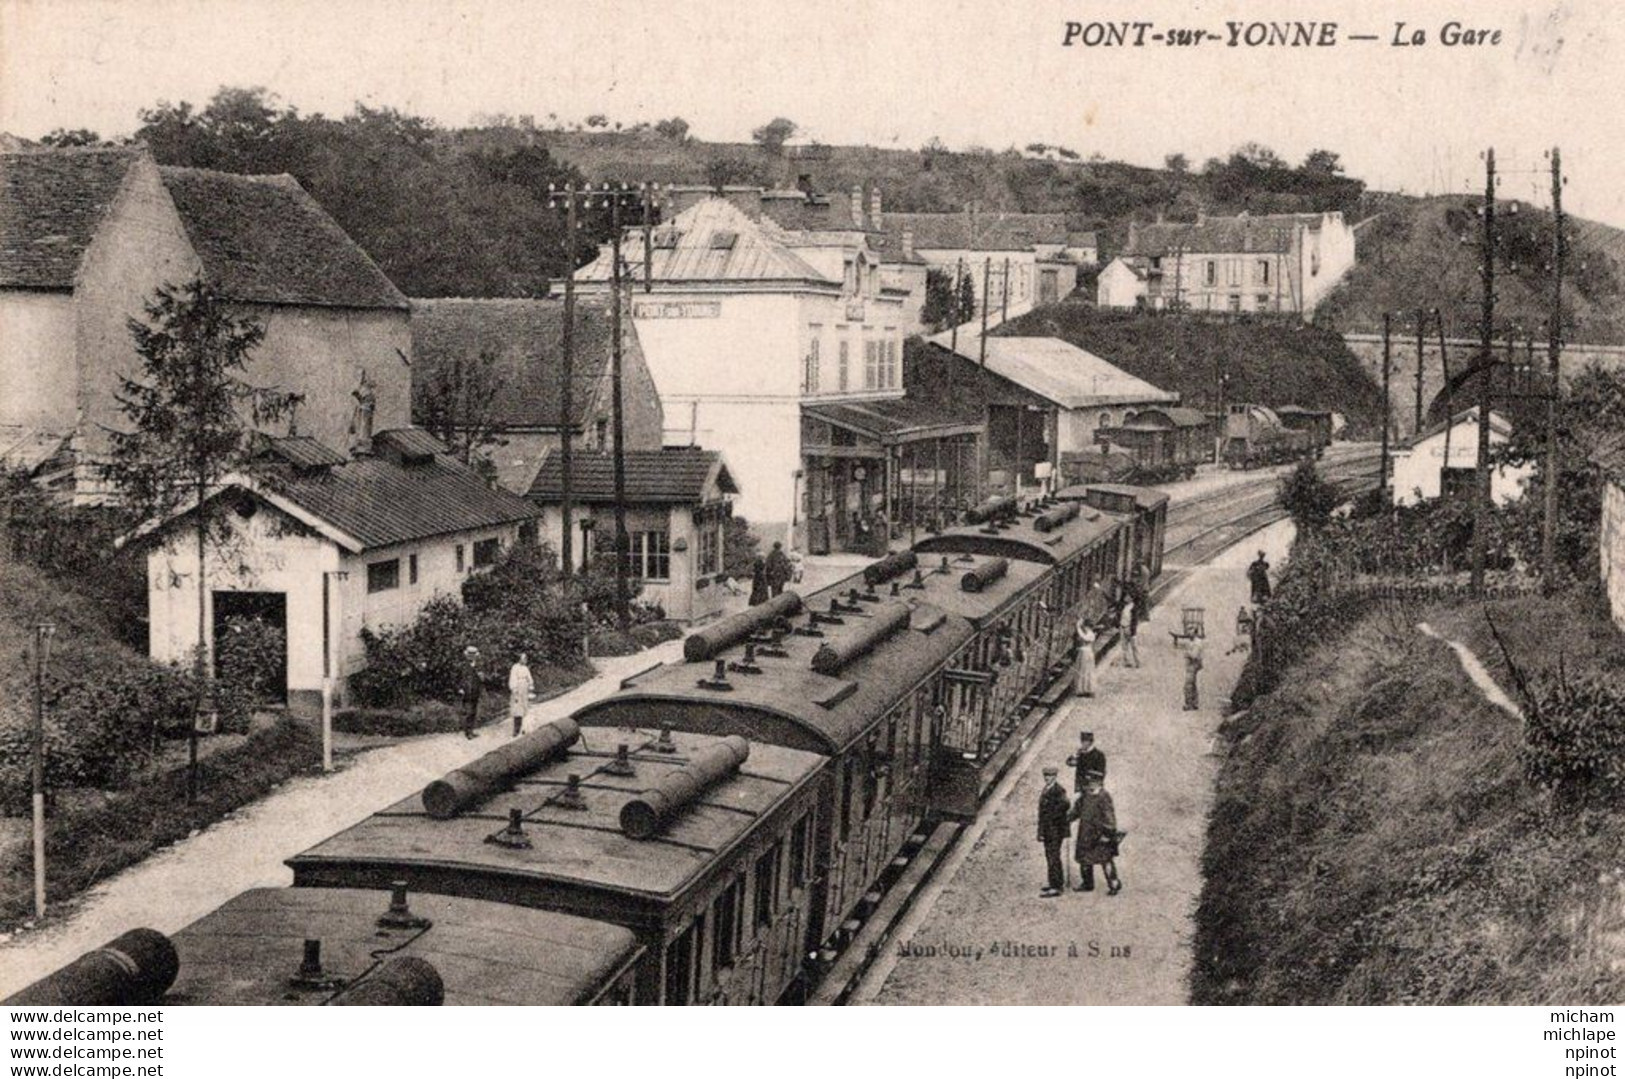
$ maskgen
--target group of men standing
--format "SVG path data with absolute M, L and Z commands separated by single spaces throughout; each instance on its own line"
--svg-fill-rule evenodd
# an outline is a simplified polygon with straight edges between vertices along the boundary
M 1063 894 L 1067 881 L 1063 850 L 1069 839 L 1074 843 L 1073 856 L 1079 867 L 1079 881 L 1073 888 L 1081 893 L 1095 890 L 1094 866 L 1102 867 L 1109 897 L 1117 895 L 1123 887 L 1114 862 L 1124 833 L 1118 831 L 1114 803 L 1105 789 L 1106 756 L 1094 743 L 1093 731 L 1082 731 L 1078 751 L 1067 760 L 1073 767 L 1077 797 L 1072 800 L 1058 780 L 1059 768 L 1044 768 L 1044 787 L 1039 799 L 1037 839 L 1043 844 L 1049 877 L 1039 896 L 1049 899 Z

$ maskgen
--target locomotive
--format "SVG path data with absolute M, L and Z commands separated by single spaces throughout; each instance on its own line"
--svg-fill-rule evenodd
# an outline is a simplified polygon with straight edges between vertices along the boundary
M 969 512 L 966 525 L 942 531 L 806 598 L 791 591 L 690 634 L 681 664 L 659 665 L 625 680 L 617 692 L 515 739 L 290 859 L 294 885 L 243 893 L 174 935 L 137 929 L 11 997 L 11 1003 L 474 1004 L 767 1004 L 798 1001 L 845 946 L 938 820 L 970 818 L 1064 690 L 1077 616 L 1104 618 L 1131 580 L 1146 585 L 1159 571 L 1166 495 L 1113 484 L 1029 503 L 996 497 Z
M 1223 460 L 1230 469 L 1247 469 L 1318 456 L 1331 441 L 1331 413 L 1290 407 L 1279 410 L 1256 404 L 1231 404 L 1224 419 Z

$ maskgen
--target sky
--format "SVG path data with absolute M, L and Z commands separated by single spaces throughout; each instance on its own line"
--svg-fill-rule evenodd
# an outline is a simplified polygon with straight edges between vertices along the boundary
M 1496 147 L 1505 196 L 1549 203 L 1545 151 L 1555 143 L 1564 151 L 1566 209 L 1625 227 L 1625 8 L 1609 0 L 1260 0 L 1251 3 L 1184 0 L 842 0 L 825 3 L 752 0 L 73 0 L 0 0 L 0 130 L 32 138 L 58 127 L 88 127 L 110 137 L 131 132 L 139 109 L 162 100 L 202 103 L 221 85 L 264 86 L 305 113 L 345 114 L 355 102 L 396 107 L 452 126 L 494 112 L 575 121 L 597 112 L 627 123 L 681 115 L 699 138 L 741 141 L 772 116 L 788 116 L 817 141 L 914 148 L 937 136 L 953 148 L 1060 144 L 1083 154 L 1155 165 L 1175 151 L 1198 163 L 1253 140 L 1294 161 L 1322 146 L 1340 153 L 1348 172 L 1377 188 L 1415 192 L 1482 190 L 1482 149 Z M 1062 46 L 1068 22 L 1152 22 L 1147 34 L 1193 26 L 1221 36 L 1196 48 Z M 1327 48 L 1227 47 L 1227 23 L 1303 20 L 1338 23 L 1339 45 Z M 1502 33 L 1499 45 L 1443 45 L 1439 29 L 1451 21 Z M 1394 47 L 1395 23 L 1428 36 L 1425 45 Z

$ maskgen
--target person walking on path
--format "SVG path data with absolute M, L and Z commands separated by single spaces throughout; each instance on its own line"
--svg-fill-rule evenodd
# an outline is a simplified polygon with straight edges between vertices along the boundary
M 1096 631 L 1085 616 L 1080 615 L 1076 621 L 1075 632 L 1077 643 L 1077 652 L 1074 691 L 1078 697 L 1093 697 L 1096 663 L 1094 648 L 1097 637 Z
M 1183 710 L 1190 711 L 1199 709 L 1199 675 L 1203 665 L 1203 642 L 1201 637 L 1193 635 L 1181 638 L 1180 649 L 1183 654 L 1185 669 Z
M 1094 890 L 1094 866 L 1101 865 L 1107 885 L 1108 895 L 1115 896 L 1121 891 L 1121 882 L 1115 866 L 1120 837 L 1112 798 L 1103 788 L 1104 775 L 1098 772 L 1091 772 L 1086 775 L 1084 792 L 1080 793 L 1067 818 L 1078 822 L 1075 855 L 1080 867 L 1080 880 L 1075 890 L 1082 892 Z
M 1043 845 L 1046 859 L 1047 883 L 1040 893 L 1042 898 L 1052 898 L 1060 895 L 1065 886 L 1065 872 L 1063 858 L 1063 847 L 1070 836 L 1069 801 L 1066 790 L 1058 783 L 1059 769 L 1047 766 L 1043 769 L 1044 787 L 1039 799 L 1037 829 L 1037 838 Z
M 1255 606 L 1265 603 L 1271 596 L 1271 585 L 1269 575 L 1270 565 L 1265 556 L 1265 552 L 1261 550 L 1254 561 L 1248 566 L 1247 575 L 1251 588 L 1251 602 Z
M 1137 668 L 1141 665 L 1137 647 L 1138 607 L 1135 601 L 1131 599 L 1124 604 L 1119 616 L 1121 655 L 1121 665 L 1126 668 Z
M 756 555 L 752 564 L 752 586 L 748 600 L 749 606 L 755 606 L 765 602 L 769 599 L 769 590 L 765 559 L 760 555 Z
M 765 563 L 766 578 L 771 596 L 775 597 L 781 594 L 793 576 L 793 569 L 780 541 L 775 541 Z
M 464 732 L 467 739 L 475 738 L 475 728 L 477 724 L 480 700 L 483 689 L 483 681 L 478 667 L 479 651 L 476 647 L 470 646 L 465 649 L 466 664 L 462 673 L 460 691 L 464 707 Z
M 523 721 L 532 699 L 534 690 L 534 680 L 528 665 L 526 653 L 521 652 L 508 673 L 509 710 L 512 720 L 512 735 L 517 738 L 522 732 Z
M 1077 752 L 1067 758 L 1067 764 L 1074 767 L 1075 789 L 1081 793 L 1085 790 L 1088 776 L 1096 773 L 1103 778 L 1107 770 L 1106 755 L 1095 746 L 1094 733 L 1086 730 L 1080 732 L 1080 744 Z

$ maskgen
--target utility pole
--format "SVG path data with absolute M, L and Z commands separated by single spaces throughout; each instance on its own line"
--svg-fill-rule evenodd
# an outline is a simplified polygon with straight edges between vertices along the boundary
M 1555 146 L 1551 152 L 1552 204 L 1554 223 L 1553 259 L 1553 280 L 1548 331 L 1548 380 L 1546 406 L 1545 448 L 1546 452 L 1542 536 L 1542 578 L 1544 590 L 1549 593 L 1555 586 L 1556 562 L 1555 545 L 1560 467 L 1557 442 L 1562 320 L 1562 281 L 1564 252 L 1564 220 L 1561 203 L 1562 178 L 1560 150 Z
M 1379 483 L 1379 495 L 1384 504 L 1388 501 L 1390 442 L 1389 432 L 1391 412 L 1390 383 L 1391 365 L 1391 313 L 1384 311 L 1383 316 L 1383 347 L 1382 390 L 1384 407 L 1382 420 Z
M 957 346 L 957 337 L 960 319 L 964 313 L 960 311 L 960 293 L 963 269 L 963 259 L 957 259 L 955 268 L 950 335 L 950 358 L 946 374 L 947 400 L 951 406 L 954 399 L 954 374 L 958 359 Z
M 1008 257 L 1004 260 L 1003 271 L 1001 314 L 1001 325 L 1008 321 L 1008 306 L 1010 282 L 1010 260 Z
M 1448 359 L 1446 333 L 1442 313 L 1439 308 L 1434 308 L 1433 313 L 1439 340 L 1442 386 L 1446 404 L 1446 424 L 1444 434 L 1444 469 L 1448 470 L 1450 463 L 1451 422 L 1454 414 L 1454 403 L 1450 393 L 1450 371 Z
M 1423 410 L 1425 347 L 1424 340 L 1425 331 L 1424 312 L 1421 308 L 1416 310 L 1417 363 L 1415 378 L 1414 413 L 1414 435 L 1420 435 L 1423 429 Z
M 1486 538 L 1489 514 L 1491 489 L 1488 455 L 1490 430 L 1490 374 L 1493 366 L 1494 272 L 1495 244 L 1495 151 L 1491 148 L 1486 151 L 1486 181 L 1483 212 L 1483 230 L 1481 247 L 1483 296 L 1481 313 L 1476 462 L 1476 491 L 1472 545 L 1471 586 L 1475 596 L 1482 596 L 1485 584 Z
M 623 631 L 630 624 L 628 568 L 630 545 L 626 522 L 623 380 L 623 273 L 621 247 L 621 199 L 624 189 L 611 193 L 606 182 L 605 189 L 611 212 L 612 280 L 612 353 L 611 382 L 612 388 L 613 466 L 617 619 Z
M 573 407 L 575 284 L 574 280 L 577 237 L 577 190 L 572 182 L 564 188 L 566 215 L 565 264 L 560 412 L 560 455 L 562 475 L 561 508 L 561 570 L 565 578 L 572 576 L 574 563 L 573 516 Z M 549 185 L 549 205 L 555 201 L 554 188 Z
M 45 777 L 44 682 L 49 644 L 56 627 L 50 623 L 40 623 L 35 625 L 35 720 L 33 734 L 32 771 L 32 827 L 35 915 L 39 917 L 44 916 L 46 905 L 45 820 Z
M 986 363 L 987 339 L 990 290 L 990 280 L 991 258 L 984 258 L 984 279 L 982 293 L 981 333 L 979 363 L 985 368 Z

